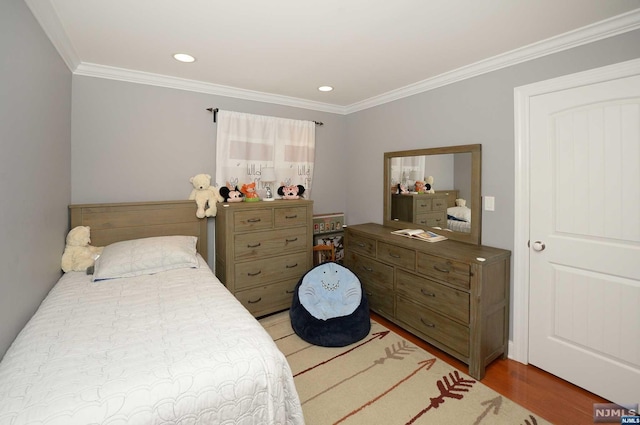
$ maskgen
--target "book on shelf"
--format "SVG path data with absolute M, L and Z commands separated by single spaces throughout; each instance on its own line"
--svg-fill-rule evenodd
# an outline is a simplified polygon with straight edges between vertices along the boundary
M 417 229 L 402 229 L 400 230 L 392 231 L 391 233 L 401 236 L 408 237 L 425 241 L 432 242 L 442 241 L 447 239 L 446 237 L 433 232 L 427 230 Z

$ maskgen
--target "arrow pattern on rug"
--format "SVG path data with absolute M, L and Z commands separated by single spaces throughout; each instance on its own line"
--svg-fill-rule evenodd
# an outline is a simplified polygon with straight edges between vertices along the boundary
M 496 415 L 499 413 L 500 408 L 502 404 L 502 396 L 499 396 L 492 399 L 487 400 L 481 403 L 483 405 L 487 405 L 487 407 L 482 414 L 477 417 L 473 425 L 479 425 L 482 421 L 489 413 L 493 408 L 493 414 Z
M 310 371 L 320 366 L 324 365 L 345 355 L 377 339 L 382 339 L 390 333 L 390 331 L 383 331 L 372 334 L 371 338 L 365 341 L 342 353 L 320 363 L 319 363 L 293 375 L 294 378 Z
M 459 371 L 456 370 L 451 372 L 448 377 L 446 375 L 441 379 L 437 381 L 437 386 L 440 391 L 440 396 L 430 399 L 431 403 L 410 420 L 406 425 L 413 424 L 415 421 L 432 408 L 436 409 L 445 402 L 447 398 L 455 399 L 459 400 L 463 398 L 465 394 L 457 394 L 460 392 L 468 392 L 476 382 L 475 380 L 467 379 L 460 375 Z
M 403 360 L 403 358 L 419 348 L 409 345 L 407 341 L 402 340 L 402 341 L 385 348 L 385 355 L 373 361 L 373 364 L 343 379 L 310 398 L 301 402 L 302 405 L 334 389 L 344 383 L 358 376 L 367 372 L 377 366 L 384 364 L 385 361 L 390 359 L 397 360 Z
M 334 423 L 336 425 L 346 420 L 352 416 L 356 414 L 362 410 L 372 405 L 380 399 L 398 387 L 403 383 L 408 380 L 422 370 L 429 370 L 436 363 L 436 358 L 432 358 L 432 359 L 421 361 L 417 364 L 420 365 L 415 370 L 382 393 L 358 408 L 352 411 Z

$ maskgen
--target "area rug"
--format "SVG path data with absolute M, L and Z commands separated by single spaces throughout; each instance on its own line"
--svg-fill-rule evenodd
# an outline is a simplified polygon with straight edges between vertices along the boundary
M 297 336 L 291 327 L 288 310 L 262 319 L 261 323 L 285 355 L 291 367 L 307 425 L 342 424 L 392 425 L 397 424 L 487 424 L 533 425 L 549 423 L 405 339 L 373 320 L 370 334 L 359 342 L 338 349 L 311 345 Z

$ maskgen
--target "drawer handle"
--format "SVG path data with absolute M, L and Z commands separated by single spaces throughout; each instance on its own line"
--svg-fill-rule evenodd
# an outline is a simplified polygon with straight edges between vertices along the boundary
M 287 295 L 288 294 L 292 294 L 295 293 L 295 290 L 286 290 Z
M 372 268 L 364 266 L 361 267 L 366 271 L 371 272 L 375 271 Z
M 285 216 L 286 219 L 292 219 L 297 218 L 297 214 L 289 216 Z
M 256 301 L 248 300 L 248 303 L 251 304 L 255 304 L 260 302 L 261 301 L 261 297 L 259 297 Z
M 438 265 L 433 265 L 434 269 L 440 272 L 444 273 L 448 273 L 451 271 L 448 269 L 438 267 Z
M 298 240 L 297 236 L 296 238 L 290 239 L 286 239 L 286 241 L 287 243 L 294 242 Z
M 427 292 L 423 289 L 421 289 L 421 293 L 426 296 L 429 297 L 436 297 L 436 294 L 431 292 Z
M 420 318 L 420 321 L 426 326 L 430 328 L 435 328 L 436 326 L 435 324 L 428 322 L 427 322 L 422 318 Z
M 262 220 L 259 218 L 251 218 L 253 219 L 248 219 L 247 222 L 252 223 L 260 222 Z
M 357 245 L 362 248 L 366 247 L 366 244 L 361 242 L 358 242 Z
M 400 255 L 389 252 L 389 255 L 390 257 L 398 259 L 402 257 Z
M 293 264 L 295 265 L 286 265 L 287 270 L 288 269 L 291 269 L 297 267 L 298 265 L 298 263 Z
M 254 273 L 248 272 L 247 275 L 250 276 L 256 276 L 260 274 L 261 274 L 261 270 L 259 271 Z
M 255 248 L 261 246 L 261 243 L 256 243 L 258 244 L 250 245 L 252 244 L 247 244 L 247 247 L 250 248 Z

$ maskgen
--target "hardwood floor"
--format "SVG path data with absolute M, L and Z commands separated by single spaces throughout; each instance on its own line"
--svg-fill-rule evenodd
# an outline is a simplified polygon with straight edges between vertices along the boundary
M 607 403 L 608 401 L 552 375 L 531 365 L 525 365 L 509 359 L 498 359 L 490 364 L 487 368 L 485 377 L 480 382 L 552 423 L 558 425 L 572 425 L 593 424 L 593 403 Z M 371 318 L 380 323 L 456 368 L 466 373 L 468 369 L 467 365 L 452 357 L 378 315 L 372 312 Z

